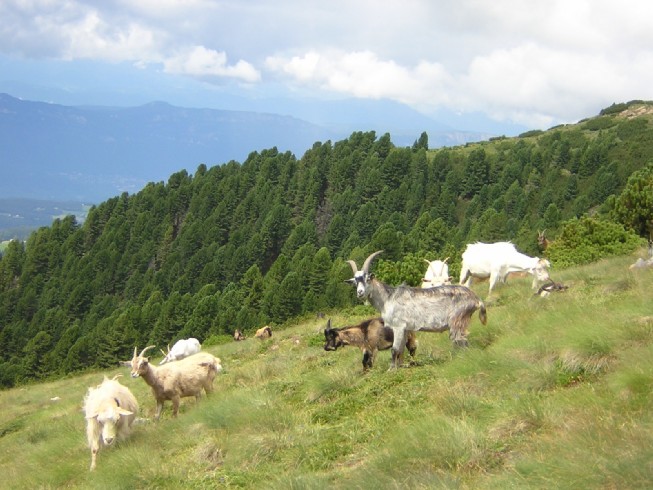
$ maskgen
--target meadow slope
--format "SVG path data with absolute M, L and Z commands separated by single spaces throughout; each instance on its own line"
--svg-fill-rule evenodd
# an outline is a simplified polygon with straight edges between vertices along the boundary
M 261 342 L 253 338 L 205 349 L 221 358 L 225 372 L 216 379 L 216 391 L 196 405 L 193 398 L 184 399 L 178 419 L 172 419 L 168 403 L 160 422 L 151 421 L 155 406 L 150 390 L 141 379 L 130 379 L 127 367 L 0 391 L 0 488 L 328 488 L 332 489 L 397 488 L 525 489 L 532 488 L 650 488 L 653 484 L 653 271 L 629 271 L 634 255 L 551 273 L 554 279 L 571 287 L 546 299 L 534 297 L 528 279 L 517 279 L 499 287 L 488 307 L 488 326 L 481 326 L 477 315 L 472 319 L 469 349 L 453 349 L 446 334 L 420 333 L 416 360 L 402 369 L 388 372 L 390 353 L 380 352 L 375 367 L 363 376 L 360 351 L 352 348 L 327 353 L 322 349 L 325 320 L 310 319 L 275 331 L 272 339 Z M 87 387 L 100 383 L 103 375 L 123 374 L 121 381 L 133 391 L 142 407 L 131 439 L 99 452 L 97 471 L 90 473 L 81 406 Z M 360 306 L 344 314 L 332 312 L 332 323 L 338 327 L 376 314 L 370 307 Z M 487 292 L 487 283 L 472 286 L 484 298 Z

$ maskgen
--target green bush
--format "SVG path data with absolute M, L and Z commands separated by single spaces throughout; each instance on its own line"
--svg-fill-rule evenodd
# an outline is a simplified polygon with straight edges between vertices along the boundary
M 603 116 L 591 119 L 590 119 L 584 123 L 583 128 L 590 131 L 596 131 L 609 128 L 615 125 L 616 123 L 614 119 L 610 117 L 606 116 Z
M 608 107 L 601 110 L 600 113 L 601 116 L 620 113 L 628 108 L 628 104 L 626 103 L 613 103 L 612 105 Z
M 643 240 L 634 233 L 625 229 L 621 224 L 587 217 L 579 219 L 574 219 L 564 223 L 558 238 L 550 244 L 547 250 L 547 256 L 555 266 L 562 268 L 589 263 L 603 258 L 631 253 L 643 244 Z

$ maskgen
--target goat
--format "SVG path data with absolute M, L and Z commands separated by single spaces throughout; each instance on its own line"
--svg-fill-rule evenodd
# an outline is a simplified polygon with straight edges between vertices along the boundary
M 460 278 L 460 284 L 470 287 L 473 278 L 489 278 L 489 295 L 498 281 L 504 282 L 510 273 L 525 272 L 533 275 L 533 288 L 537 287 L 538 283 L 550 280 L 547 268 L 551 266 L 548 260 L 535 257 L 530 257 L 517 251 L 514 245 L 510 242 L 484 243 L 478 242 L 474 244 L 468 244 L 465 251 L 462 255 L 462 264 Z
M 543 252 L 547 249 L 550 243 L 550 241 L 546 238 L 545 233 L 546 229 L 545 229 L 541 231 L 538 230 L 538 236 L 537 240 L 539 249 Z
M 272 334 L 272 330 L 271 327 L 267 325 L 257 330 L 255 334 L 255 337 L 261 340 L 271 338 Z
M 648 240 L 647 253 L 648 256 L 647 259 L 638 258 L 637 261 L 628 268 L 632 270 L 637 269 L 642 269 L 650 267 L 653 267 L 653 230 Z
M 373 363 L 376 357 L 377 351 L 391 348 L 393 344 L 394 334 L 392 329 L 385 326 L 382 318 L 372 318 L 355 325 L 346 326 L 341 328 L 331 328 L 331 319 L 327 320 L 327 325 L 324 331 L 325 339 L 324 349 L 327 351 L 334 351 L 342 346 L 349 345 L 358 346 L 363 353 L 363 371 L 373 367 Z M 417 343 L 414 332 L 410 331 L 407 334 L 406 346 L 411 356 L 414 357 L 417 347 Z
M 394 336 L 392 350 L 392 369 L 401 366 L 402 357 L 408 331 L 419 331 L 442 332 L 448 330 L 450 338 L 455 345 L 467 346 L 468 327 L 474 311 L 479 310 L 480 321 L 486 325 L 487 317 L 485 305 L 476 294 L 467 287 L 455 285 L 446 285 L 424 289 L 405 286 L 392 287 L 382 282 L 368 272 L 372 260 L 383 251 L 375 251 L 365 261 L 362 270 L 358 270 L 356 263 L 352 260 L 348 260 L 355 276 L 346 281 L 356 286 L 357 295 L 359 299 L 367 298 L 374 307 L 380 312 L 386 326 L 393 328 Z
M 128 434 L 138 411 L 138 405 L 137 401 L 129 389 L 121 384 L 116 380 L 117 376 L 110 380 L 105 376 L 103 382 L 95 388 L 89 388 L 84 400 L 84 409 L 86 421 L 86 431 L 88 443 L 91 453 L 91 460 L 90 471 L 95 470 L 97 454 L 102 445 L 110 446 L 116 438 L 125 438 Z
M 431 261 L 424 259 L 428 266 L 423 278 L 421 286 L 423 288 L 433 287 L 447 284 L 451 284 L 451 276 L 449 276 L 449 271 L 447 263 L 449 256 L 442 261 L 438 260 Z
M 246 337 L 245 336 L 239 329 L 235 329 L 234 336 L 233 335 L 234 341 L 240 341 L 245 340 Z
M 196 338 L 180 339 L 174 344 L 172 350 L 168 347 L 168 353 L 161 351 L 164 356 L 163 360 L 160 361 L 160 365 L 173 361 L 177 361 L 199 352 L 200 352 L 201 348 L 200 342 Z
M 557 292 L 566 291 L 569 287 L 561 283 L 557 283 L 552 280 L 539 288 L 535 295 L 543 297 L 547 297 L 551 292 Z
M 155 419 L 159 421 L 164 402 L 169 399 L 172 403 L 173 416 L 177 416 L 181 397 L 195 396 L 198 402 L 203 388 L 207 395 L 213 391 L 213 381 L 217 373 L 223 371 L 219 359 L 208 353 L 202 352 L 178 361 L 157 367 L 149 363 L 148 358 L 143 355 L 156 346 L 152 345 L 144 348 L 139 355 L 135 346 L 132 360 L 125 363 L 131 365 L 131 376 L 135 378 L 140 377 L 152 388 L 152 392 L 156 401 L 156 408 Z
M 638 269 L 642 269 L 650 267 L 653 267 L 653 257 L 651 257 L 646 260 L 642 259 L 643 258 L 638 258 L 637 261 L 630 266 L 629 269 L 634 270 Z

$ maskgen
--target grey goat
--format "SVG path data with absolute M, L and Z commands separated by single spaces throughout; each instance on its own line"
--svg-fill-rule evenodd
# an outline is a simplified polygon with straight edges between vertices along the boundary
M 404 286 L 392 287 L 375 278 L 369 271 L 371 261 L 383 251 L 375 251 L 365 261 L 362 270 L 358 270 L 356 263 L 352 260 L 348 261 L 354 273 L 354 277 L 346 281 L 356 286 L 357 295 L 359 299 L 367 298 L 380 313 L 386 326 L 391 327 L 394 332 L 392 351 L 392 368 L 400 367 L 406 342 L 407 331 L 419 331 L 442 332 L 448 330 L 450 338 L 455 345 L 467 346 L 468 327 L 474 312 L 478 310 L 481 323 L 486 325 L 487 319 L 486 309 L 482 300 L 469 288 L 457 285 L 446 285 L 425 289 Z

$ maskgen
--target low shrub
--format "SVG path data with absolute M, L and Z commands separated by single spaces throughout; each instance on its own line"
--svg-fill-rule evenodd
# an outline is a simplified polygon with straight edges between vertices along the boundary
M 630 254 L 645 243 L 637 234 L 627 230 L 620 224 L 609 221 L 596 219 L 588 217 L 584 217 L 580 219 L 573 219 L 563 224 L 560 234 L 557 239 L 550 244 L 547 250 L 547 256 L 556 267 L 563 268 L 590 263 L 600 259 L 614 256 Z

